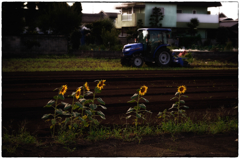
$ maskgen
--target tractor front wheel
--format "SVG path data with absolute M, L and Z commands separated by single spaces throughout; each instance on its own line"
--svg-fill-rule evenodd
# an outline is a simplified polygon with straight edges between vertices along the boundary
M 160 49 L 157 53 L 155 59 L 156 64 L 159 66 L 170 66 L 172 63 L 172 56 L 169 50 L 170 49 Z
M 131 62 L 133 67 L 141 67 L 143 65 L 143 61 L 144 62 L 142 57 L 138 55 L 134 55 L 136 56 L 133 56 L 131 61 L 133 62 Z

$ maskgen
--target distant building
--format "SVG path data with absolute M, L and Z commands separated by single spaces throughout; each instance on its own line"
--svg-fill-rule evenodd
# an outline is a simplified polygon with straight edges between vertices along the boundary
M 117 29 L 121 30 L 121 34 L 120 37 L 126 37 L 127 35 L 126 33 L 129 28 L 133 28 L 137 26 L 137 22 L 140 18 L 143 22 L 143 27 L 150 27 L 149 20 L 152 13 L 154 7 L 160 8 L 164 16 L 163 20 L 161 21 L 162 25 L 162 28 L 171 28 L 173 33 L 181 31 L 184 32 L 188 28 L 186 23 L 189 23 L 192 18 L 196 18 L 199 20 L 198 33 L 201 35 L 202 39 L 206 39 L 208 36 L 208 32 L 219 27 L 219 19 L 218 15 L 211 15 L 209 11 L 207 11 L 207 7 L 217 7 L 221 6 L 221 2 L 162 2 L 154 3 L 148 2 L 150 3 L 126 3 L 120 6 L 117 6 L 116 9 L 119 9 L 121 13 L 117 15 L 117 17 L 115 25 Z

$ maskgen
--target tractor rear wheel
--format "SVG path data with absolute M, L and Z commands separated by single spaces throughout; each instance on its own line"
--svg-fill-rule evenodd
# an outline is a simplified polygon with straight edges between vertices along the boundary
M 143 61 L 144 62 L 142 57 L 138 55 L 134 55 L 136 56 L 133 56 L 131 62 L 133 67 L 141 67 L 143 65 Z
M 156 53 L 155 61 L 158 67 L 159 66 L 170 66 L 172 63 L 172 56 L 169 49 L 163 48 L 165 49 L 162 49 L 158 50 L 157 55 Z

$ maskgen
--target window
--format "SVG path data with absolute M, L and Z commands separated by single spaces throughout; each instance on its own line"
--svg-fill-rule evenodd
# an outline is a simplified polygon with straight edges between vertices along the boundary
M 195 10 L 193 10 L 193 14 L 196 14 L 198 12 Z
M 182 10 L 179 10 L 178 8 L 177 13 L 182 13 Z

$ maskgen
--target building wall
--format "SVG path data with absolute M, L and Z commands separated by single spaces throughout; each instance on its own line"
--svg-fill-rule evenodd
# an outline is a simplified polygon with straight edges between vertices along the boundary
M 145 23 L 147 27 L 151 26 L 149 24 L 150 15 L 152 14 L 152 10 L 155 6 L 156 7 L 164 8 L 164 16 L 162 22 L 161 20 L 162 26 L 163 27 L 176 27 L 177 16 L 176 12 L 177 6 L 174 4 L 167 4 L 151 3 L 146 3 L 145 6 Z
M 61 35 L 24 35 L 20 36 L 3 36 L 2 39 L 2 54 L 14 54 L 29 53 L 38 54 L 36 53 L 47 54 L 63 54 L 67 53 L 67 39 L 65 36 Z M 34 44 L 36 45 L 31 45 Z
M 201 7 L 193 6 L 195 7 L 185 6 L 177 6 L 178 11 L 179 10 L 182 10 L 182 13 L 190 13 L 188 14 L 193 13 L 193 10 L 196 10 L 198 12 L 195 14 L 207 14 L 207 7 Z

